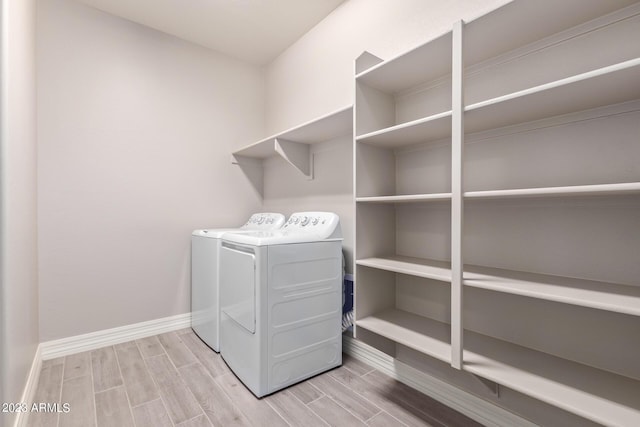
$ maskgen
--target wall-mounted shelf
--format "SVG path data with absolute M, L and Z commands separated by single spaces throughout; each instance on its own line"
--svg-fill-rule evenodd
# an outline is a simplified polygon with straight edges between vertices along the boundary
M 308 179 L 313 179 L 313 159 L 311 153 L 310 145 L 352 134 L 353 112 L 352 106 L 348 106 L 280 133 L 276 134 L 235 151 L 232 154 L 234 164 L 251 167 L 256 165 L 256 160 L 261 160 L 275 156 L 280 156 L 288 163 Z M 254 186 L 262 193 L 261 176 L 255 179 Z M 246 175 L 251 177 L 251 173 Z
M 578 36 L 582 33 L 580 27 L 591 20 L 598 19 L 611 13 L 617 13 L 625 7 L 638 2 L 634 0 L 623 0 L 607 2 L 595 2 L 590 4 L 586 8 L 583 0 L 564 0 L 553 3 L 554 13 L 550 14 L 548 9 L 538 1 L 517 1 L 511 2 L 487 14 L 470 21 L 465 26 L 465 61 L 467 65 L 476 65 L 497 57 L 502 57 L 510 52 L 517 51 L 524 46 L 542 42 L 545 46 L 544 40 L 564 31 L 575 31 Z M 623 12 L 623 17 L 629 15 Z
M 416 258 L 412 257 L 394 256 L 389 257 L 368 258 L 355 261 L 357 265 L 369 267 L 387 271 L 431 279 L 447 282 L 451 282 L 451 265 L 449 262 Z
M 363 328 L 413 349 L 445 362 L 449 363 L 451 354 L 450 341 L 450 326 L 444 323 L 429 320 L 417 315 L 400 310 L 391 309 L 369 316 L 356 322 L 357 326 Z
M 419 84 L 423 82 L 449 76 L 451 69 L 451 48 L 452 32 L 450 31 L 431 41 L 395 58 L 383 61 L 356 75 L 356 80 L 387 93 L 396 93 Z M 430 62 L 429 58 L 435 57 L 444 59 L 436 63 Z
M 357 141 L 382 147 L 390 148 L 394 148 L 447 138 L 451 136 L 451 111 L 442 112 L 425 118 L 419 119 L 380 130 L 357 136 Z
M 580 306 L 636 316 L 640 316 L 640 287 L 557 276 L 494 268 L 470 265 L 465 265 L 463 278 L 465 286 Z M 451 282 L 451 267 L 449 262 L 399 256 L 368 258 L 357 260 L 355 264 L 377 269 L 447 282 Z
M 500 190 L 474 191 L 464 193 L 464 198 L 475 199 L 493 199 L 516 198 L 553 197 L 604 196 L 608 195 L 612 196 L 634 194 L 640 194 L 640 183 L 635 182 L 631 183 L 600 184 L 590 185 L 567 186 L 559 187 L 533 188 Z
M 388 204 L 411 203 L 437 202 L 442 201 L 451 201 L 451 193 L 434 193 L 432 194 L 400 195 L 388 196 L 381 196 L 359 197 L 356 198 L 356 202 L 361 203 L 383 203 Z
M 640 416 L 640 402 L 637 398 L 640 382 L 629 378 L 551 355 L 480 334 L 465 331 L 465 346 L 464 357 L 466 370 L 477 375 L 533 397 L 604 425 L 617 426 L 626 426 L 635 425 Z
M 465 348 L 464 352 L 465 370 L 480 376 L 605 425 L 633 425 L 640 415 L 640 402 L 637 398 L 640 382 L 635 380 L 503 341 L 467 330 L 464 334 Z M 448 363 L 451 354 L 448 324 L 440 322 L 401 310 L 391 309 L 367 317 L 357 321 L 356 326 Z
M 640 97 L 640 87 L 637 83 L 640 79 L 640 57 L 627 61 L 509 94 L 473 104 L 465 107 L 465 132 L 471 133 L 540 119 L 634 100 Z
M 464 285 L 477 288 L 564 303 L 636 316 L 640 316 L 640 287 L 572 278 L 477 266 L 465 266 Z

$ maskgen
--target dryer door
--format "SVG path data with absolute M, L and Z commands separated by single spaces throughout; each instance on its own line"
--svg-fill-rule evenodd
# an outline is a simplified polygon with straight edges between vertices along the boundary
M 255 254 L 251 248 L 225 246 L 224 242 L 220 252 L 220 300 L 222 312 L 246 329 L 251 333 L 255 333 L 256 320 L 255 313 L 255 285 L 256 279 Z

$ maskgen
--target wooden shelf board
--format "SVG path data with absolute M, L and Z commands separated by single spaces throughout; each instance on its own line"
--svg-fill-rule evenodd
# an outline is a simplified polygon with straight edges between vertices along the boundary
M 399 203 L 413 203 L 445 201 L 451 200 L 451 193 L 433 193 L 429 194 L 402 195 L 386 196 L 379 196 L 357 197 L 355 202 L 362 203 L 388 203 L 392 204 Z
M 640 98 L 640 58 L 634 59 L 556 81 L 470 105 L 465 108 L 465 133 L 471 133 L 516 124 L 593 108 L 625 102 Z
M 341 136 L 346 136 L 351 135 L 352 131 L 353 115 L 353 106 L 348 106 L 328 114 L 267 138 L 246 146 L 234 152 L 232 155 L 257 158 L 267 158 L 276 155 L 275 148 L 275 140 L 279 138 L 286 140 L 304 144 L 312 144 L 326 141 Z
M 451 269 L 450 262 L 432 260 L 400 256 L 393 256 L 381 258 L 368 258 L 357 260 L 355 264 L 389 271 L 431 279 L 447 282 L 451 282 Z
M 451 350 L 450 345 L 450 325 L 435 321 L 414 314 L 399 310 L 388 310 L 356 321 L 356 326 L 370 331 L 420 352 L 445 362 L 450 363 Z
M 467 371 L 586 418 L 607 425 L 636 425 L 640 419 L 640 401 L 637 397 L 640 390 L 640 381 L 625 377 L 470 331 L 465 331 L 464 338 L 465 347 L 463 369 Z M 449 339 L 450 325 L 396 309 L 390 309 L 356 321 L 356 325 L 437 359 L 449 362 L 451 349 Z
M 355 76 L 356 80 L 390 94 L 400 92 L 426 82 L 433 81 L 451 74 L 452 54 L 452 32 L 449 31 L 403 54 L 380 63 Z
M 358 136 L 357 135 L 356 141 L 382 147 L 393 148 L 405 146 L 424 142 L 450 138 L 451 134 L 451 111 L 447 111 L 430 116 Z
M 465 192 L 463 197 L 471 199 L 491 199 L 514 198 L 547 197 L 593 196 L 614 195 L 640 194 L 640 182 L 605 184 L 588 185 L 553 187 L 500 190 L 477 191 Z

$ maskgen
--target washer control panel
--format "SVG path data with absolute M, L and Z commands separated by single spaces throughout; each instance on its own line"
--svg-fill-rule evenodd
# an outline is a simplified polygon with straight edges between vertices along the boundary
M 242 227 L 242 229 L 275 229 L 280 228 L 285 221 L 285 217 L 281 214 L 277 213 L 257 213 L 252 215 L 246 223 Z

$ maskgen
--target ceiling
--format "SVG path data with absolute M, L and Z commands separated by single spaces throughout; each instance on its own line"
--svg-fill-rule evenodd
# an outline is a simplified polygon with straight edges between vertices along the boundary
M 345 0 L 78 0 L 84 3 L 109 13 L 181 38 L 253 64 L 260 65 L 268 63 L 324 18 Z

